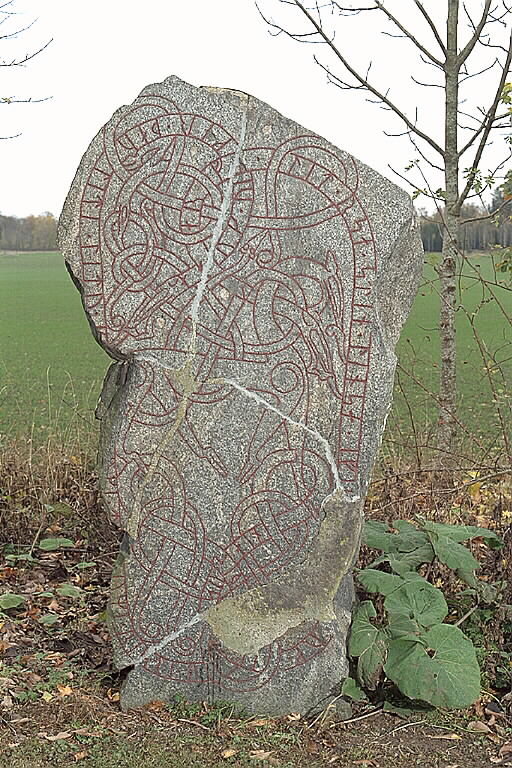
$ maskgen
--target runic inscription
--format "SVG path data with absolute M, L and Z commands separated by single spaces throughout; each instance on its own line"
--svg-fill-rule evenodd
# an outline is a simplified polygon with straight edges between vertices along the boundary
M 119 110 L 89 146 L 71 189 L 60 226 L 60 242 L 98 340 L 116 360 L 106 379 L 99 409 L 102 425 L 100 459 L 102 490 L 111 517 L 126 534 L 112 586 L 110 623 L 118 666 L 134 666 L 123 691 L 125 706 L 179 693 L 192 699 L 233 699 L 253 709 L 279 712 L 324 706 L 346 674 L 344 644 L 352 600 L 349 572 L 358 548 L 362 500 L 390 400 L 394 366 L 393 345 L 412 298 L 420 264 L 420 250 L 408 196 L 351 157 L 246 94 L 215 89 L 197 89 L 171 77 L 145 89 L 133 105 Z

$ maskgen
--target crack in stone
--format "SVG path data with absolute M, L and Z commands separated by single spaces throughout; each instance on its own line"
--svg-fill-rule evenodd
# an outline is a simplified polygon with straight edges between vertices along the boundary
M 149 647 L 142 655 L 130 662 L 131 665 L 136 666 L 141 664 L 149 658 L 163 649 L 170 643 L 184 633 L 188 629 L 203 620 L 204 614 L 198 613 L 191 619 L 177 630 L 167 636 L 160 642 Z
M 310 557 L 309 551 L 303 559 L 296 563 L 292 570 L 286 570 L 280 574 L 277 582 L 271 581 L 246 590 L 232 597 L 225 598 L 219 603 L 214 604 L 201 613 L 197 613 L 187 622 L 178 629 L 168 635 L 158 643 L 147 648 L 145 652 L 135 659 L 128 661 L 126 666 L 130 665 L 137 666 L 146 661 L 199 622 L 204 621 L 213 629 L 211 621 L 212 612 L 216 612 L 228 603 L 239 602 L 256 594 L 261 594 L 266 590 L 278 587 L 288 575 L 296 575 L 301 568 L 306 565 Z M 333 620 L 333 616 L 320 615 L 320 612 L 314 613 L 316 603 L 312 603 L 310 616 L 305 609 L 296 622 L 291 622 L 283 632 L 307 620 L 319 620 L 325 623 Z M 360 500 L 359 495 L 350 498 L 345 495 L 342 489 L 338 489 L 327 495 L 321 503 L 321 510 L 334 497 L 338 496 L 346 502 L 353 503 Z M 354 553 L 358 546 L 359 536 L 355 537 Z M 250 653 L 258 653 L 260 649 L 252 648 Z M 348 560 L 353 563 L 354 557 L 349 556 Z M 313 579 L 308 579 L 308 584 L 313 583 Z M 343 571 L 343 576 L 348 571 Z M 271 410 L 278 410 L 272 407 Z M 311 432 L 315 432 L 307 428 Z M 271 638 L 268 642 L 272 642 Z
M 215 384 L 225 383 L 250 398 L 263 407 L 271 411 L 291 424 L 303 430 L 312 436 L 323 446 L 325 454 L 333 476 L 335 486 L 335 490 L 326 496 L 322 502 L 321 509 L 331 496 L 338 492 L 342 492 L 345 501 L 352 502 L 358 501 L 360 497 L 359 493 L 350 497 L 343 493 L 343 486 L 331 447 L 326 438 L 318 431 L 309 427 L 300 421 L 296 421 L 281 411 L 252 390 L 247 389 L 231 378 L 222 378 L 216 377 L 199 382 L 202 384 L 210 383 Z M 145 361 L 158 368 L 172 372 L 177 370 L 162 363 L 154 356 L 147 354 L 137 355 L 137 360 Z
M 335 492 L 342 490 L 342 485 L 337 466 L 331 448 L 327 439 L 316 430 L 309 427 L 300 421 L 296 421 L 282 412 L 255 392 L 247 389 L 234 380 L 229 378 L 224 378 L 225 382 L 235 389 L 256 402 L 259 405 L 275 413 L 281 418 L 291 424 L 301 429 L 316 439 L 322 445 L 333 476 L 335 487 Z M 325 498 L 322 507 L 326 500 Z
M 150 465 L 138 489 L 131 514 L 126 529 L 129 535 L 136 538 L 141 509 L 142 497 L 155 472 L 161 457 L 166 448 L 178 430 L 185 416 L 189 397 L 195 388 L 196 382 L 190 370 L 196 353 L 197 327 L 199 320 L 200 305 L 206 289 L 209 274 L 214 264 L 214 255 L 226 222 L 232 200 L 235 176 L 239 166 L 247 131 L 249 97 L 244 93 L 241 101 L 242 109 L 240 133 L 236 151 L 232 159 L 229 171 L 227 188 L 222 200 L 220 211 L 213 231 L 208 253 L 202 268 L 201 277 L 191 307 L 190 315 L 192 323 L 192 328 L 187 358 L 181 368 L 177 369 L 167 368 L 174 372 L 176 379 L 182 383 L 183 389 L 183 396 L 177 407 L 176 419 L 163 436 L 152 457 Z M 138 355 L 134 353 L 132 360 L 143 359 L 156 363 L 156 359 L 149 356 Z
M 209 274 L 213 266 L 215 250 L 220 240 L 227 217 L 232 199 L 235 176 L 239 166 L 242 151 L 246 136 L 248 116 L 247 117 L 248 96 L 240 93 L 242 108 L 242 123 L 237 148 L 232 160 L 229 172 L 227 189 L 222 201 L 220 212 L 213 231 L 209 250 L 202 268 L 201 276 L 191 308 L 190 316 L 192 321 L 192 330 L 189 351 L 189 357 L 195 354 L 197 327 L 201 302 L 206 289 Z

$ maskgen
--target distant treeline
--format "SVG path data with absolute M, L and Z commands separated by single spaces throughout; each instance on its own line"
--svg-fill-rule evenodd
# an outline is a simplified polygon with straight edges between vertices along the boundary
M 29 251 L 44 251 L 57 249 L 56 239 L 57 221 L 51 213 L 46 212 L 38 216 L 31 216 L 20 218 L 0 215 L 0 250 Z
M 29 216 L 25 218 L 10 217 L 0 215 L 0 250 L 27 251 L 44 251 L 57 249 L 56 237 L 57 221 L 51 213 L 46 212 L 38 216 Z M 488 211 L 475 205 L 465 205 L 462 211 L 462 218 L 469 221 L 461 226 L 461 243 L 463 250 L 486 250 L 495 245 L 507 247 L 512 245 L 512 201 L 492 217 L 474 221 L 470 221 L 486 215 Z M 420 223 L 423 245 L 426 252 L 438 252 L 442 250 L 442 223 L 439 213 L 432 216 L 420 210 Z M 501 195 L 495 193 L 491 206 L 495 211 L 503 202 Z
M 501 193 L 498 189 L 493 195 L 492 201 L 489 209 L 485 209 L 476 205 L 465 205 L 462 209 L 462 220 L 468 222 L 462 224 L 460 232 L 460 241 L 462 249 L 467 251 L 478 250 L 487 250 L 496 245 L 507 247 L 512 245 L 512 201 L 503 206 L 504 201 Z M 430 216 L 424 211 L 420 211 L 420 226 L 423 245 L 426 252 L 440 252 L 442 248 L 442 223 L 440 213 Z M 492 214 L 490 218 L 479 218 L 488 216 L 490 210 Z

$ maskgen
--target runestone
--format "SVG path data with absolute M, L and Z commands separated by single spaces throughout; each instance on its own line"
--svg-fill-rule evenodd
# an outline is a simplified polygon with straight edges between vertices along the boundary
M 60 221 L 59 242 L 95 337 L 114 360 L 106 376 L 97 412 L 101 422 L 99 461 L 102 496 L 111 519 L 125 533 L 112 583 L 109 620 L 117 668 L 129 670 L 121 694 L 122 707 L 140 706 L 152 700 L 231 701 L 253 713 L 315 712 L 339 698 L 341 681 L 347 676 L 346 642 L 354 593 L 350 573 L 358 552 L 364 497 L 392 398 L 396 341 L 413 299 L 421 270 L 422 250 L 410 196 L 364 164 L 247 94 L 227 89 L 197 88 L 172 77 L 145 88 L 132 105 L 120 108 L 89 145 L 73 182 Z

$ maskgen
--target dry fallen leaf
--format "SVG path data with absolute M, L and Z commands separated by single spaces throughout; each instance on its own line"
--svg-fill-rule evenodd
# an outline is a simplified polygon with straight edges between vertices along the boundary
M 44 691 L 42 694 L 42 699 L 47 703 L 48 703 L 53 700 L 54 696 L 49 692 L 48 691 Z
M 3 697 L 3 698 L 0 704 L 0 706 L 4 709 L 11 709 L 13 706 L 13 701 L 11 696 L 7 694 Z
M 118 702 L 120 698 L 120 696 L 119 692 L 114 692 L 110 687 L 107 691 L 107 697 L 110 701 L 114 702 Z
M 475 732 L 486 733 L 491 733 L 491 730 L 487 724 L 482 721 L 471 721 L 468 725 L 468 729 Z
M 82 752 L 78 752 L 73 755 L 75 761 L 77 762 L 83 759 L 87 756 L 88 753 L 85 751 L 80 751 Z
M 257 749 L 259 750 L 254 750 L 249 753 L 249 755 L 252 759 L 265 760 L 267 759 L 271 756 L 273 751 L 265 751 L 261 749 Z
M 51 742 L 60 740 L 64 740 L 69 738 L 73 735 L 72 732 L 67 731 L 63 731 L 53 736 L 49 736 L 46 734 L 44 734 L 44 738 L 49 741 Z
M 144 706 L 144 709 L 151 711 L 159 711 L 165 708 L 167 706 L 166 705 L 163 701 L 159 700 L 152 700 Z
M 271 721 L 268 719 L 261 718 L 259 719 L 252 720 L 246 723 L 247 728 L 248 727 L 254 727 L 268 725 Z
M 500 756 L 504 756 L 504 755 L 512 753 L 512 742 L 506 742 L 501 748 L 499 752 Z
M 14 644 L 2 639 L 1 641 L 0 639 L 0 653 L 3 653 L 11 647 L 14 647 Z
M 57 684 L 57 689 L 61 697 L 71 696 L 73 694 L 73 690 L 70 686 Z
M 232 757 L 238 753 L 238 749 L 228 748 L 224 749 L 221 753 L 221 757 L 225 759 L 231 758 Z
M 33 686 L 40 682 L 41 682 L 42 678 L 41 676 L 29 671 L 24 673 L 24 677 L 25 681 L 29 686 Z

